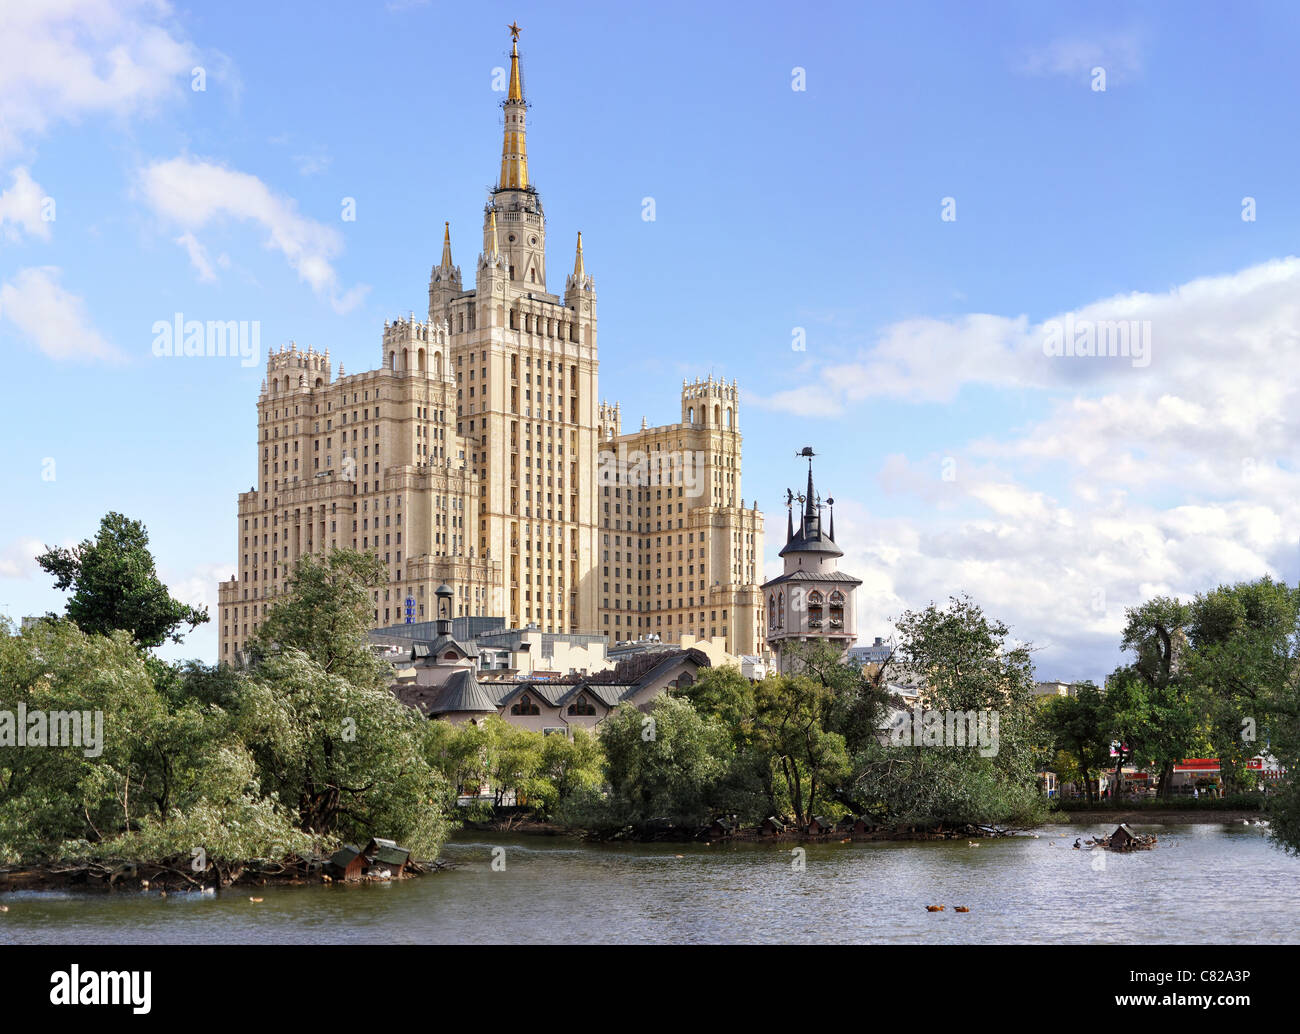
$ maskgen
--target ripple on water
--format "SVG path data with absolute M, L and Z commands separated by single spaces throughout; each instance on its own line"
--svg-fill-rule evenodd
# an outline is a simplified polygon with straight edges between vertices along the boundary
M 214 897 L 24 892 L 4 896 L 11 909 L 0 918 L 0 942 L 335 943 L 343 941 L 417 943 L 765 943 L 980 943 L 1297 942 L 1293 918 L 1300 910 L 1300 861 L 1272 847 L 1262 828 L 1211 824 L 1152 828 L 1161 838 L 1156 850 L 1125 855 L 1071 849 L 1072 842 L 1103 831 L 1084 827 L 1055 828 L 1034 839 L 984 840 L 977 851 L 963 841 L 807 844 L 801 870 L 789 844 L 599 845 L 558 838 L 475 835 L 449 843 L 444 855 L 456 867 L 428 877 L 385 885 L 264 888 L 260 905 L 238 890 Z M 493 849 L 504 848 L 504 869 L 492 868 Z M 927 913 L 928 904 L 944 904 L 944 912 Z

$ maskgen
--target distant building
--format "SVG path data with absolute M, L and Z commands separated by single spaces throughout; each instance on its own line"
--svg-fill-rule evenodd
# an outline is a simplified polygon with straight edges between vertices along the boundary
M 778 670 L 784 673 L 790 668 L 790 647 L 797 643 L 822 642 L 847 650 L 855 641 L 856 610 L 854 597 L 861 580 L 836 569 L 843 552 L 834 542 L 833 498 L 826 501 L 831 514 L 829 530 L 823 530 L 820 497 L 815 494 L 812 467 L 813 450 L 806 447 L 801 454 L 809 463 L 806 495 L 796 496 L 787 490 L 788 526 L 786 543 L 779 554 L 784 559 L 784 573 L 761 586 L 766 604 L 766 638 L 769 647 L 776 656 Z M 801 521 L 796 532 L 792 516 L 792 505 L 796 498 L 802 503 Z
M 869 646 L 859 646 L 851 647 L 846 653 L 846 660 L 863 666 L 884 664 L 892 656 L 893 647 L 883 641 L 882 637 L 875 637 L 873 644 Z
M 417 662 L 415 679 L 401 681 L 393 687 L 397 698 L 432 719 L 476 723 L 494 713 L 512 725 L 544 733 L 570 735 L 575 727 L 594 732 L 617 707 L 626 704 L 645 710 L 663 692 L 691 684 L 700 669 L 709 666 L 708 658 L 699 651 L 674 649 L 667 652 L 644 654 L 625 660 L 611 670 L 591 675 L 573 675 L 542 679 L 482 676 L 470 665 L 461 664 L 449 654 L 432 655 Z
M 1035 683 L 1034 696 L 1074 696 L 1074 684 L 1060 681 L 1040 681 Z

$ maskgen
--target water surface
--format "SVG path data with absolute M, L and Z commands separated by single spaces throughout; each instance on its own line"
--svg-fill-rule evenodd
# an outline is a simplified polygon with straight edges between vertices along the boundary
M 945 943 L 1300 943 L 1300 862 L 1271 846 L 1262 828 L 1222 824 L 1134 827 L 1160 836 L 1155 850 L 1125 854 L 1071 850 L 1074 839 L 1102 832 L 1101 827 L 1047 827 L 1034 839 L 968 841 L 807 844 L 804 869 L 799 870 L 790 844 L 591 845 L 563 838 L 464 834 L 447 845 L 443 855 L 455 869 L 388 885 L 239 888 L 213 898 L 188 895 L 15 893 L 0 897 L 10 910 L 0 916 L 0 942 L 35 943 Z M 493 871 L 494 852 L 505 861 L 504 871 Z M 944 913 L 926 913 L 928 904 L 946 904 Z

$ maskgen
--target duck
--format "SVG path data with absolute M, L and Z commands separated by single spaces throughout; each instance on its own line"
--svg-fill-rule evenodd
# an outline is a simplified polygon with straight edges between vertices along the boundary
M 851 838 L 847 837 L 842 839 L 841 839 L 840 843 L 844 844 L 851 843 Z
M 945 906 L 941 905 L 927 905 L 926 908 L 927 912 L 940 912 L 945 910 Z
M 264 901 L 264 899 L 260 897 L 250 897 L 249 900 L 253 903 L 260 903 Z
M 677 854 L 673 856 L 676 859 L 682 859 L 685 857 L 681 854 Z
M 1250 824 L 1249 820 L 1243 819 L 1242 821 L 1241 819 L 1242 825 L 1249 826 Z
M 0 905 L 0 913 L 6 913 L 9 911 L 9 907 L 7 906 Z
M 970 908 L 966 906 L 954 906 L 954 911 L 958 913 L 970 913 Z
M 977 847 L 981 846 L 979 842 L 968 841 L 968 847 Z

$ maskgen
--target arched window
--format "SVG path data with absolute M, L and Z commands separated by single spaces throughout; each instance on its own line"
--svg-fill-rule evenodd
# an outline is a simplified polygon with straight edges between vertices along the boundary
M 769 595 L 768 607 L 769 625 L 769 629 L 774 629 L 776 626 L 776 616 L 777 614 L 775 596 Z
M 842 629 L 844 625 L 844 615 L 845 595 L 838 590 L 834 590 L 829 596 L 829 621 L 831 628 Z
M 534 716 L 539 715 L 540 711 L 538 705 L 534 703 L 528 694 L 524 694 L 517 703 L 512 706 L 511 711 L 511 715 L 522 716 Z
M 584 693 L 568 708 L 568 714 L 572 716 L 594 716 L 596 712 L 593 704 L 587 698 Z
M 823 609 L 824 597 L 820 591 L 814 590 L 808 595 L 808 627 L 812 629 L 821 628 L 823 624 Z
M 426 372 L 426 356 L 425 349 L 420 348 L 417 353 L 417 368 L 420 373 Z

